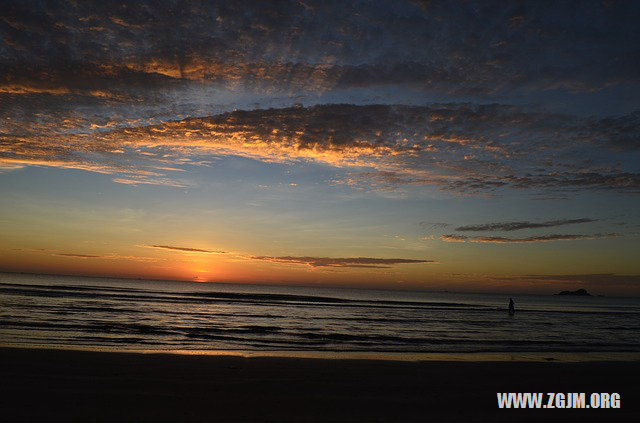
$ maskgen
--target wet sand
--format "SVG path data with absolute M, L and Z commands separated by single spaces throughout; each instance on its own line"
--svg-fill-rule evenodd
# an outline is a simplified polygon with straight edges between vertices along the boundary
M 410 361 L 220 356 L 124 353 L 12 348 L 0 348 L 0 421 L 241 421 L 290 422 L 311 421 L 446 421 L 570 421 L 577 418 L 583 421 L 632 421 L 640 414 L 640 361 L 534 362 Z M 496 392 L 618 392 L 621 396 L 621 409 L 597 410 L 501 410 L 497 408 Z

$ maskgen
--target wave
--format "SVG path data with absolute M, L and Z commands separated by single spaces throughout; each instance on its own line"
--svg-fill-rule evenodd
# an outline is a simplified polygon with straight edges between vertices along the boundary
M 44 285 L 0 283 L 0 336 L 4 342 L 99 345 L 117 345 L 127 348 L 150 346 L 155 348 L 230 349 L 274 349 L 378 351 L 531 351 L 538 350 L 575 351 L 580 349 L 640 351 L 640 308 L 631 306 L 600 308 L 594 303 L 583 305 L 569 304 L 567 309 L 558 310 L 557 299 L 536 307 L 518 307 L 515 317 L 508 317 L 506 308 L 487 301 L 466 301 L 466 297 L 453 295 L 436 297 L 431 301 L 401 301 L 394 298 L 342 298 L 336 290 L 336 296 L 287 293 L 177 291 L 104 286 Z
M 455 311 L 475 310 L 480 311 L 494 311 L 506 312 L 507 308 L 457 302 L 429 301 L 359 300 L 333 297 L 287 294 L 207 292 L 172 292 L 135 289 L 95 287 L 87 286 L 80 287 L 71 285 L 59 286 L 49 286 L 0 283 L 0 294 L 48 298 L 87 299 L 97 299 L 117 301 L 124 300 L 139 303 L 146 302 L 196 304 L 241 303 L 258 305 L 285 304 L 292 306 L 318 307 L 330 307 L 334 306 L 358 308 L 382 308 L 425 309 Z M 551 313 L 592 313 L 578 310 L 544 310 Z M 541 312 L 541 310 L 518 308 L 517 313 Z M 104 308 L 105 312 L 119 310 Z M 602 312 L 617 313 L 610 311 L 597 311 Z
M 164 301 L 168 300 L 178 302 L 207 302 L 205 300 L 260 303 L 298 303 L 326 305 L 330 304 L 367 306 L 368 307 L 377 306 L 422 307 L 450 307 L 473 308 L 485 308 L 482 306 L 464 303 L 442 302 L 427 302 L 380 300 L 358 300 L 333 297 L 290 294 L 238 293 L 218 292 L 179 292 L 153 291 L 137 289 L 94 287 L 79 287 L 67 285 L 63 286 L 49 286 L 0 283 L 0 293 L 29 296 L 46 297 L 86 298 L 129 299 L 139 301 Z

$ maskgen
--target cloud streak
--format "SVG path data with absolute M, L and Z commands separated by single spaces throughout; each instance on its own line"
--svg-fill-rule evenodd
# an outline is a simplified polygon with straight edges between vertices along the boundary
M 159 259 L 151 257 L 135 256 L 123 255 L 115 253 L 111 253 L 103 255 L 78 254 L 74 253 L 62 253 L 54 252 L 49 254 L 53 256 L 73 258 L 86 259 L 118 260 L 134 261 L 141 262 L 146 262 L 146 263 L 159 261 Z M 43 253 L 50 251 L 46 249 L 33 250 L 33 251 Z
M 150 248 L 164 250 L 183 252 L 187 253 L 206 254 L 226 254 L 226 251 L 216 250 L 200 249 L 198 248 L 184 247 L 165 245 L 146 245 L 145 248 Z
M 94 258 L 102 258 L 102 256 L 96 255 L 79 254 L 71 253 L 54 253 L 51 255 L 65 257 L 79 258 L 83 259 Z
M 599 233 L 586 235 L 578 234 L 558 234 L 540 235 L 520 238 L 500 237 L 493 237 L 477 236 L 471 237 L 462 235 L 446 234 L 441 236 L 440 240 L 447 242 L 460 242 L 483 243 L 497 243 L 501 244 L 514 243 L 533 243 L 542 242 L 563 241 L 588 240 L 617 237 L 621 235 L 615 233 Z
M 402 264 L 417 264 L 436 263 L 432 260 L 422 260 L 394 258 L 387 259 L 383 258 L 370 258 L 366 257 L 344 258 L 313 257 L 307 256 L 298 257 L 294 256 L 283 256 L 279 257 L 263 256 L 255 256 L 251 259 L 276 263 L 307 265 L 313 267 L 339 267 L 362 268 L 389 268 L 395 265 Z
M 522 221 L 508 222 L 492 223 L 460 226 L 455 228 L 456 231 L 464 232 L 467 231 L 479 232 L 486 231 L 513 231 L 525 229 L 534 229 L 545 228 L 569 225 L 595 222 L 598 220 L 587 218 L 580 218 L 578 219 L 562 219 L 539 222 Z

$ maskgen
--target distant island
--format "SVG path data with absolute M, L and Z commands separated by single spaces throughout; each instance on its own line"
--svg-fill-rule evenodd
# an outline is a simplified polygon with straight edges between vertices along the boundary
M 593 296 L 584 289 L 578 289 L 574 291 L 562 291 L 554 295 L 561 295 L 580 296 Z

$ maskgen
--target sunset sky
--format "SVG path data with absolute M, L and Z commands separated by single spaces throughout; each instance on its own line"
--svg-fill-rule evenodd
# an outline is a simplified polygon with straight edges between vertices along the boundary
M 211 281 L 463 291 L 544 292 L 583 288 L 598 294 L 640 294 L 640 2 L 612 1 L 546 2 L 362 1 L 135 1 L 14 1 L 0 3 L 0 271 Z

